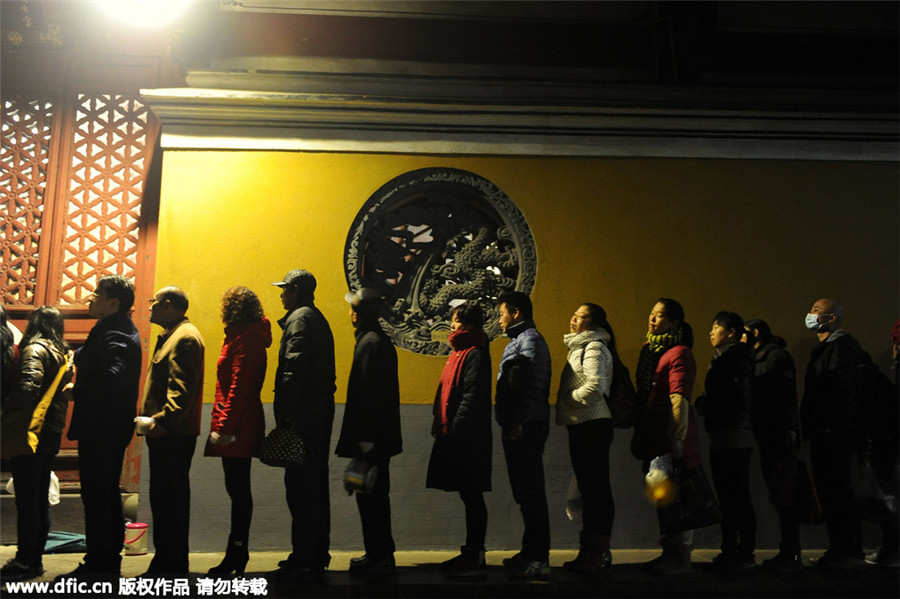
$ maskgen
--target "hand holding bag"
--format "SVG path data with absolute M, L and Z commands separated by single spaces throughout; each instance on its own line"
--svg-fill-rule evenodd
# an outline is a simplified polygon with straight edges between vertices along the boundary
M 721 514 L 719 506 L 710 484 L 701 466 L 686 468 L 681 460 L 675 460 L 675 474 L 678 496 L 672 503 L 658 510 L 660 525 L 660 531 L 664 534 L 673 534 L 713 525 L 721 521 Z
M 265 437 L 260 456 L 260 461 L 264 464 L 275 467 L 292 467 L 304 465 L 306 460 L 306 446 L 304 440 L 293 428 L 285 427 L 276 427 Z

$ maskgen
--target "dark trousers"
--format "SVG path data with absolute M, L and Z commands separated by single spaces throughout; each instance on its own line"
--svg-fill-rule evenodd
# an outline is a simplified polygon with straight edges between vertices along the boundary
M 222 464 L 225 482 L 225 487 L 231 501 L 230 519 L 230 537 L 237 541 L 242 541 L 246 544 L 248 540 L 253 510 L 253 499 L 251 487 L 251 458 L 235 457 L 222 457 Z
M 464 549 L 470 551 L 484 551 L 487 526 L 487 508 L 481 491 L 460 491 L 459 493 L 465 508 L 466 532 L 466 542 Z
M 514 441 L 505 437 L 502 441 L 513 498 L 520 507 L 523 518 L 525 529 L 522 540 L 522 553 L 532 560 L 547 561 L 549 556 L 550 540 L 548 503 L 546 499 L 543 460 L 544 447 L 549 431 L 549 423 L 545 421 L 524 422 L 522 436 Z
M 721 552 L 728 554 L 736 554 L 742 558 L 748 559 L 753 556 L 755 549 L 756 519 L 751 497 L 749 467 L 752 448 L 716 448 L 710 450 L 710 468 L 713 481 L 720 504 L 722 519 L 720 526 L 722 538 Z
M 395 544 L 392 536 L 391 519 L 391 510 L 389 494 L 390 488 L 389 457 L 373 461 L 378 469 L 376 481 L 370 493 L 356 493 L 356 499 L 362 525 L 365 553 L 374 560 L 380 560 L 392 556 L 395 550 Z
M 309 438 L 307 442 L 307 461 L 303 466 L 286 468 L 284 478 L 287 502 L 292 518 L 291 534 L 292 552 L 288 559 L 291 568 L 309 568 L 317 571 L 326 569 L 330 562 L 330 508 L 328 451 L 330 439 L 318 441 Z
M 189 570 L 189 535 L 191 491 L 190 486 L 190 469 L 197 438 L 189 435 L 167 435 L 159 438 L 147 438 L 150 472 L 149 495 L 153 526 L 153 538 L 155 553 L 148 569 L 149 574 L 186 574 Z
M 610 472 L 609 455 L 614 433 L 612 419 L 598 419 L 567 426 L 570 457 L 583 502 L 583 527 L 581 535 L 582 548 L 588 549 L 597 547 L 599 537 L 610 537 L 615 511 L 615 507 L 610 482 Z
M 857 453 L 851 441 L 846 435 L 817 432 L 810 440 L 810 456 L 814 479 L 822 506 L 830 545 L 829 552 L 840 556 L 863 557 L 862 546 L 862 530 L 861 521 L 855 506 L 855 500 L 851 485 L 853 464 L 857 457 Z
M 780 552 L 788 554 L 799 554 L 801 550 L 800 541 L 800 525 L 795 497 L 784 497 L 786 489 L 794 490 L 797 484 L 798 458 L 793 448 L 787 445 L 784 441 L 769 444 L 759 440 L 760 452 L 760 466 L 769 491 L 769 495 L 778 516 L 781 536 Z
M 111 444 L 89 439 L 81 439 L 78 444 L 79 472 L 81 487 L 81 497 L 84 510 L 87 551 L 83 562 L 93 571 L 118 575 L 120 571 L 124 529 L 124 521 L 120 483 L 123 462 L 127 444 Z
M 16 560 L 26 565 L 41 565 L 43 552 L 51 524 L 49 501 L 48 497 L 52 460 L 59 450 L 61 438 L 61 433 L 44 430 L 41 435 L 35 453 L 11 457 L 10 467 L 14 483 L 17 514 L 17 545 Z M 120 535 L 120 549 L 122 539 Z

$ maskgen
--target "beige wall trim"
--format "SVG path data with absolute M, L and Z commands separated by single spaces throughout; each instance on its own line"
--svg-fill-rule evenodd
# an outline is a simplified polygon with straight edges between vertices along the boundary
M 142 89 L 142 95 L 163 123 L 163 147 L 170 149 L 232 149 L 449 154 L 652 157 L 897 161 L 900 156 L 900 121 L 897 114 L 881 113 L 720 110 L 681 108 L 613 108 L 580 105 L 516 104 L 502 101 L 468 102 L 457 100 L 414 100 L 384 96 L 254 91 L 199 88 Z

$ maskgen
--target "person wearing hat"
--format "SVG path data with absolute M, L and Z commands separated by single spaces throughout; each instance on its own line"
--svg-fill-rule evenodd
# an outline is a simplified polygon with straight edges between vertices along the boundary
M 277 427 L 292 428 L 305 440 L 307 455 L 304 466 L 286 467 L 284 478 L 287 501 L 292 518 L 291 529 L 292 551 L 288 558 L 280 562 L 274 577 L 291 582 L 308 582 L 321 578 L 329 564 L 330 521 L 329 469 L 328 460 L 334 414 L 335 368 L 333 335 L 325 317 L 314 304 L 315 278 L 308 270 L 296 269 L 287 273 L 283 280 L 272 284 L 281 288 L 281 299 L 286 315 L 277 322 L 283 331 L 278 356 L 273 410 Z
M 391 457 L 402 452 L 399 401 L 399 387 L 397 354 L 392 342 L 379 324 L 383 303 L 381 296 L 373 289 L 364 288 L 347 294 L 345 298 L 351 306 L 350 317 L 355 330 L 356 342 L 348 386 L 346 403 L 340 436 L 336 449 L 337 456 L 349 458 L 363 458 L 377 468 L 377 477 L 371 492 L 355 494 L 362 524 L 365 555 L 351 559 L 349 571 L 351 575 L 383 575 L 393 573 L 395 568 L 394 552 L 395 548 L 391 527 L 389 462 Z

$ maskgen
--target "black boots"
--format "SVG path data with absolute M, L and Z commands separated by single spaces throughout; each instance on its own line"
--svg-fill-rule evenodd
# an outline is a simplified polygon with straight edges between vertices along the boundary
M 210 569 L 207 574 L 220 575 L 225 575 L 233 573 L 238 574 L 243 574 L 247 563 L 249 560 L 249 552 L 246 540 L 237 540 L 230 536 L 224 558 L 220 564 Z
M 580 574 L 589 575 L 597 574 L 613 563 L 610 548 L 610 539 L 608 535 L 590 535 L 582 534 L 580 550 L 577 556 L 574 560 L 564 563 L 563 567 L 568 571 Z

